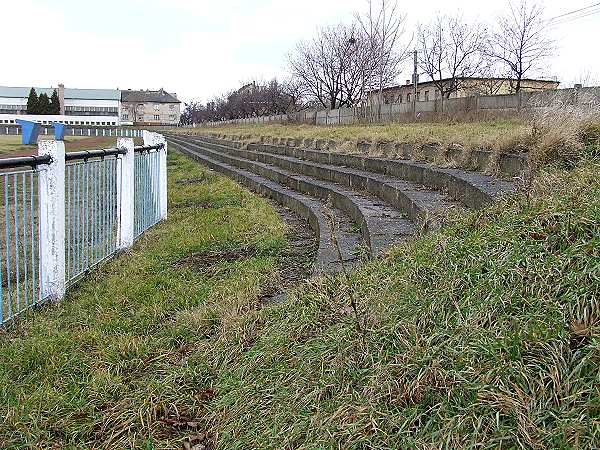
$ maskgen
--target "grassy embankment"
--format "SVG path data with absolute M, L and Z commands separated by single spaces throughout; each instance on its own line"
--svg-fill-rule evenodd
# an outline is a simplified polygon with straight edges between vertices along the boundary
M 202 133 L 210 132 L 257 137 L 263 136 L 320 139 L 330 139 L 342 142 L 356 142 L 357 140 L 388 141 L 419 144 L 437 143 L 441 145 L 457 144 L 472 148 L 487 147 L 506 140 L 527 134 L 531 131 L 531 127 L 523 122 L 515 120 L 499 120 L 486 122 L 450 123 L 403 123 L 379 125 L 362 125 L 332 126 L 261 124 L 251 125 L 230 125 L 219 127 L 188 129 L 183 129 L 178 131 Z
M 274 272 L 275 257 L 283 244 L 283 230 L 271 207 L 219 177 L 211 175 L 179 156 L 171 156 L 170 221 L 154 229 L 133 249 L 72 291 L 61 306 L 36 313 L 1 338 L 0 345 L 0 381 L 4 409 L 0 433 L 2 446 L 179 448 L 182 442 L 221 448 L 593 448 L 600 439 L 600 161 L 585 157 L 572 168 L 549 167 L 536 175 L 527 191 L 506 198 L 485 210 L 455 216 L 443 230 L 396 247 L 389 255 L 357 269 L 347 283 L 338 275 L 317 279 L 298 287 L 285 303 L 257 308 L 257 296 Z M 248 244 L 255 244 L 257 256 L 196 271 L 180 261 L 190 253 Z M 349 292 L 358 303 L 360 328 L 349 304 Z M 180 184 L 183 178 L 198 178 L 195 184 Z
M 176 130 L 183 133 L 217 133 L 232 136 L 240 136 L 249 142 L 262 138 L 266 141 L 279 143 L 280 138 L 304 138 L 303 146 L 312 146 L 311 140 L 323 140 L 322 149 L 350 153 L 364 153 L 375 156 L 402 157 L 401 147 L 395 144 L 411 144 L 416 148 L 431 144 L 438 145 L 443 149 L 462 148 L 466 154 L 475 149 L 491 150 L 495 156 L 505 153 L 527 153 L 532 166 L 541 167 L 557 159 L 578 160 L 581 154 L 581 142 L 587 140 L 599 141 L 600 135 L 600 105 L 587 107 L 559 104 L 533 111 L 519 119 L 476 122 L 422 123 L 401 123 L 381 125 L 365 125 L 331 126 L 259 124 L 251 125 L 228 125 L 220 127 L 185 129 Z

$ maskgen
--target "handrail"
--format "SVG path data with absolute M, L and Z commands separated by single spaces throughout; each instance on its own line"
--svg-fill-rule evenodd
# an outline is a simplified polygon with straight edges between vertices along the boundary
M 0 169 L 12 168 L 29 167 L 35 168 L 40 165 L 50 164 L 52 162 L 52 158 L 48 155 L 39 156 L 35 155 L 30 156 L 7 158 L 0 158 Z
M 112 149 L 88 150 L 71 152 L 65 153 L 65 161 L 83 160 L 91 158 L 95 158 L 99 157 L 101 158 L 109 156 L 114 156 L 126 154 L 126 150 L 119 148 L 110 148 Z
M 154 150 L 161 150 L 164 148 L 164 144 L 160 143 L 162 144 L 159 144 L 151 146 L 142 146 L 134 147 L 134 151 L 137 152 L 142 152 Z

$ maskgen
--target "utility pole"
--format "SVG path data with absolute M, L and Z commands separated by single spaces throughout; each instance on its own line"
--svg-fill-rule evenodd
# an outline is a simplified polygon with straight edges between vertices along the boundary
M 416 108 L 417 96 L 418 80 L 417 65 L 417 61 L 418 53 L 416 49 L 414 52 L 414 61 L 413 82 L 413 114 L 416 121 L 417 113 Z

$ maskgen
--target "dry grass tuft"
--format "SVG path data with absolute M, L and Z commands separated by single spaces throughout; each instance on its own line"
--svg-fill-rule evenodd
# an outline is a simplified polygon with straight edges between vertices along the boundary
M 600 101 L 593 95 L 583 92 L 577 103 L 573 104 L 563 96 L 555 95 L 537 103 L 531 113 L 532 134 L 530 136 L 530 141 L 526 143 L 530 151 L 530 161 L 534 167 L 540 167 L 553 162 L 559 162 L 572 166 L 583 158 L 585 154 L 584 148 L 594 140 L 598 141 L 600 118 Z

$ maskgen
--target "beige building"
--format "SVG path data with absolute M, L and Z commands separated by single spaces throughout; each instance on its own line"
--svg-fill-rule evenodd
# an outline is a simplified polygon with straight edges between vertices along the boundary
M 485 78 L 469 77 L 459 79 L 458 88 L 449 94 L 449 98 L 455 98 L 470 97 L 480 95 L 496 95 L 515 94 L 515 80 L 507 78 Z M 409 103 L 413 102 L 414 86 L 408 79 L 405 85 L 394 86 L 383 89 L 383 95 L 384 103 Z M 553 90 L 558 88 L 560 82 L 553 80 L 531 79 L 521 79 L 521 90 L 525 92 L 547 90 Z M 417 88 L 417 101 L 432 101 L 440 98 L 440 92 L 433 81 L 419 82 Z M 376 104 L 378 97 L 378 91 L 373 91 L 369 93 L 369 99 Z M 445 79 L 444 83 L 450 83 L 451 79 Z
M 181 115 L 180 107 L 181 103 L 177 98 L 176 94 L 171 94 L 162 89 L 155 91 L 147 90 L 137 91 L 131 90 L 121 91 L 121 123 L 125 125 L 175 125 L 179 124 Z

